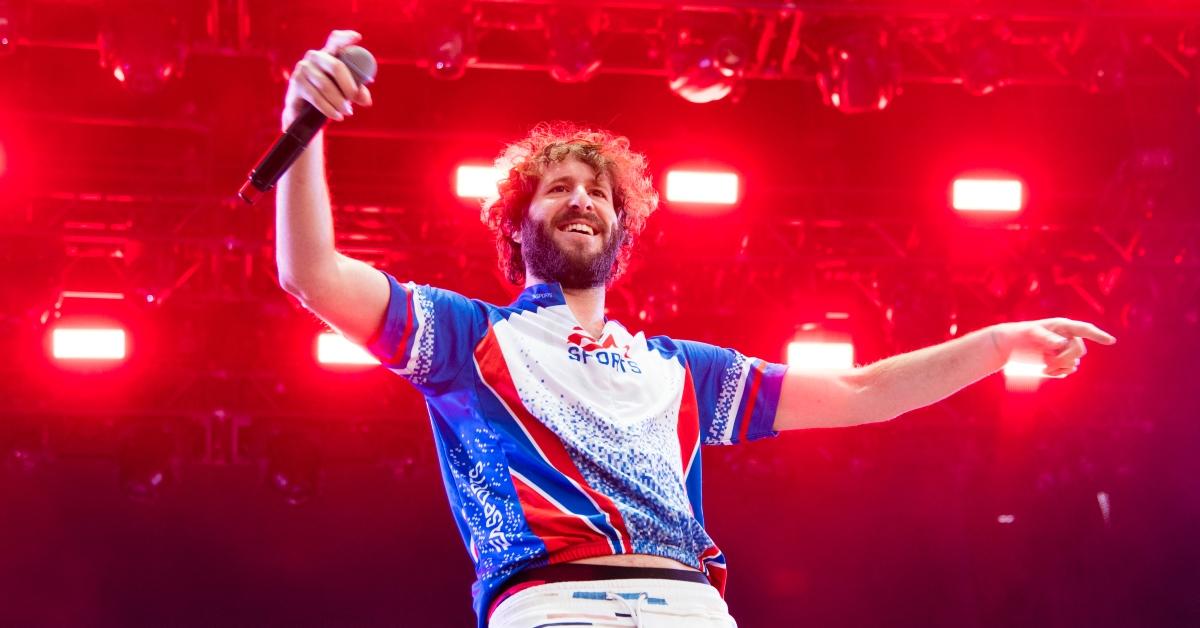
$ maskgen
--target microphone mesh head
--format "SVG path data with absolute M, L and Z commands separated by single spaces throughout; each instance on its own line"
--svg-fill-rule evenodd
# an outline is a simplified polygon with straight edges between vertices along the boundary
M 377 70 L 377 62 L 371 53 L 364 48 L 356 45 L 344 47 L 337 56 L 351 71 L 358 85 L 373 83 Z

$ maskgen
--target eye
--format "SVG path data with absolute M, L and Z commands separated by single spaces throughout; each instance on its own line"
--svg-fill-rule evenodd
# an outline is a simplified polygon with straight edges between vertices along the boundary
M 602 189 L 597 188 L 592 190 L 592 194 L 600 198 L 607 198 L 607 192 Z
M 559 192 L 566 191 L 567 187 L 563 184 L 554 184 L 547 192 Z

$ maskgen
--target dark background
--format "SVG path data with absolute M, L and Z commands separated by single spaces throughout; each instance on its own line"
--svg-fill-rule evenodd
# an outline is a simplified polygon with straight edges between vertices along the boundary
M 998 322 L 1059 315 L 1093 321 L 1121 339 L 1115 347 L 1094 349 L 1077 375 L 1017 394 L 997 375 L 944 402 L 885 424 L 784 434 L 770 441 L 704 451 L 707 526 L 730 560 L 728 602 L 740 626 L 1186 626 L 1200 623 L 1200 428 L 1196 370 L 1200 337 L 1197 76 L 1194 40 L 1200 10 L 1186 2 L 976 4 L 891 2 L 785 9 L 773 3 L 701 3 L 760 34 L 774 15 L 781 33 L 803 16 L 796 59 L 782 63 L 787 38 L 773 42 L 751 69 L 741 97 L 698 106 L 672 95 L 661 67 L 633 53 L 662 44 L 664 6 L 653 3 L 599 3 L 645 31 L 607 40 L 606 56 L 622 58 L 585 84 L 564 85 L 547 76 L 543 34 L 531 26 L 556 3 L 475 2 L 466 9 L 479 26 L 479 59 L 459 81 L 434 81 L 422 67 L 416 3 L 196 3 L 79 2 L 3 2 L 14 36 L 0 63 L 0 346 L 7 354 L 0 371 L 0 624 L 17 626 L 470 625 L 471 566 L 447 511 L 422 400 L 399 379 L 379 370 L 334 372 L 313 364 L 311 346 L 319 324 L 277 288 L 273 265 L 272 198 L 246 208 L 231 197 L 275 134 L 284 85 L 277 74 L 333 27 L 358 27 L 382 61 L 373 108 L 330 130 L 328 152 L 340 247 L 397 275 L 498 303 L 511 300 L 474 204 L 452 196 L 452 169 L 462 161 L 485 162 L 539 120 L 564 118 L 612 128 L 648 154 L 656 178 L 676 163 L 711 162 L 742 173 L 744 198 L 727 214 L 667 204 L 652 218 L 631 272 L 609 293 L 609 312 L 632 329 L 712 342 L 777 362 L 799 327 L 844 311 L 862 363 Z M 824 105 L 813 77 L 825 49 L 818 24 L 888 24 L 902 50 L 901 94 L 882 112 L 849 116 Z M 975 14 L 1009 21 L 1021 53 L 1009 86 L 979 98 L 958 86 L 952 34 Z M 47 324 L 76 315 L 115 316 L 132 331 L 130 358 L 118 368 L 82 371 L 52 363 L 44 349 Z M 138 33 L 169 32 L 188 54 L 172 79 L 140 90 L 114 80 L 97 39 L 122 28 Z M 1028 205 L 1018 217 L 987 220 L 955 215 L 945 198 L 952 177 L 974 168 L 1005 169 L 1028 183 Z M 1069 35 L 1081 30 L 1126 42 L 1128 78 L 1092 94 Z M 315 493 L 287 504 L 268 482 L 280 468 L 317 477 Z M 165 485 L 148 496 L 129 496 L 129 480 L 151 468 L 164 469 Z M 60 297 L 63 290 L 121 291 L 127 299 L 98 305 Z

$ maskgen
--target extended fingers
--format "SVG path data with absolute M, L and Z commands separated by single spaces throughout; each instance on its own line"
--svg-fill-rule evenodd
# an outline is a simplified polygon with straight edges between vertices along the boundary
M 1084 338 L 1105 345 L 1111 345 L 1116 342 L 1116 338 L 1091 323 L 1066 319 L 1054 319 L 1048 326 L 1054 331 L 1063 335 Z

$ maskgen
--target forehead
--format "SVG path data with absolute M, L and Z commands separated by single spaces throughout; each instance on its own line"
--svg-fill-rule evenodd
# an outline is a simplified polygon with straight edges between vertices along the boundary
M 542 185 L 561 180 L 568 180 L 588 182 L 594 182 L 607 186 L 611 186 L 610 178 L 607 172 L 603 170 L 598 172 L 590 165 L 573 156 L 569 156 L 560 161 L 551 163 L 546 166 L 540 179 Z

